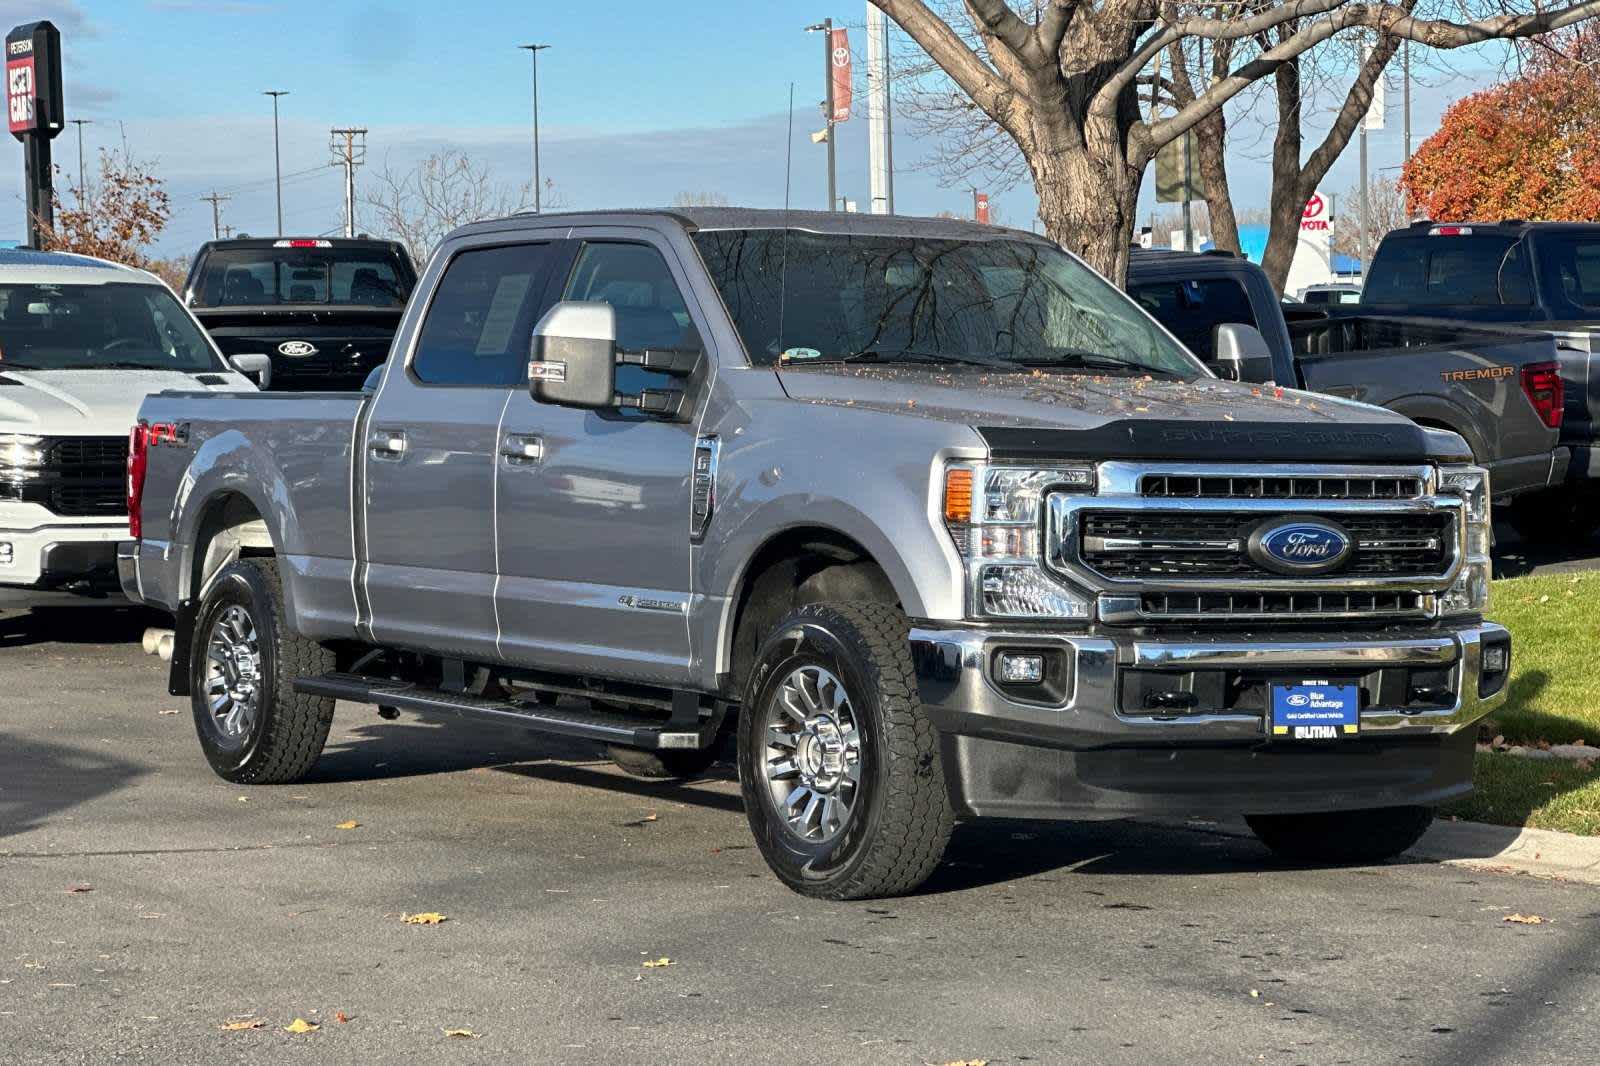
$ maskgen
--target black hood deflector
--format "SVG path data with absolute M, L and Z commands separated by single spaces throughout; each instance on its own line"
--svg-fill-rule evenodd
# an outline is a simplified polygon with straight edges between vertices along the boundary
M 1444 434 L 1431 434 L 1415 424 L 1300 424 L 1280 422 L 1212 422 L 1124 419 L 1085 429 L 1010 427 L 976 427 L 995 459 L 1026 460 L 1159 460 L 1304 463 L 1367 462 L 1472 462 L 1471 454 L 1447 447 Z

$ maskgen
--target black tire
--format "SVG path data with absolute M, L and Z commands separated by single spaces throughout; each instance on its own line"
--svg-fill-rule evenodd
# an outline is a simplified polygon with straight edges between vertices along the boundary
M 903 895 L 919 886 L 936 868 L 952 832 L 953 820 L 935 728 L 921 708 L 908 645 L 908 621 L 900 609 L 878 603 L 834 603 L 805 605 L 776 626 L 761 644 L 748 680 L 739 725 L 738 768 L 747 817 L 764 858 L 780 879 L 802 895 L 837 900 Z M 818 667 L 832 673 L 846 689 L 858 739 L 857 774 L 848 814 L 831 838 L 813 844 L 791 830 L 772 792 L 787 786 L 770 784 L 767 775 L 767 716 L 787 679 L 801 669 Z
M 281 584 L 276 559 L 247 557 L 228 566 L 216 577 L 198 613 L 193 636 L 190 672 L 192 710 L 201 746 L 214 772 L 228 781 L 244 784 L 271 784 L 297 782 L 310 771 L 324 747 L 334 712 L 333 699 L 299 694 L 292 689 L 295 678 L 324 674 L 335 667 L 334 654 L 319 644 L 292 633 L 286 626 Z M 241 610 L 253 627 L 257 652 L 254 715 L 237 733 L 230 734 L 223 720 L 213 713 L 208 696 L 209 647 L 221 621 L 233 607 Z
M 1434 820 L 1434 810 L 1428 807 L 1405 806 L 1340 812 L 1322 812 L 1302 814 L 1246 816 L 1246 822 L 1258 839 L 1277 855 L 1298 862 L 1337 865 L 1354 865 L 1375 863 L 1396 857 L 1417 843 Z
M 643 779 L 663 781 L 692 779 L 703 775 L 716 761 L 718 754 L 717 748 L 686 750 L 646 750 L 616 745 L 607 745 L 607 753 L 614 763 L 628 775 Z
M 1556 546 L 1579 543 L 1591 537 L 1600 523 L 1600 500 L 1588 492 L 1569 487 L 1535 491 L 1516 496 L 1505 509 L 1507 520 L 1521 540 L 1529 544 L 1543 546 Z

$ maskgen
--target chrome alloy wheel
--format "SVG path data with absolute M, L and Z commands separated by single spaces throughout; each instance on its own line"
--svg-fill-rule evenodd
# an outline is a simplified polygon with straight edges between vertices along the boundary
M 777 689 L 765 710 L 763 762 L 769 793 L 788 830 L 807 844 L 823 843 L 837 836 L 848 822 L 860 794 L 861 737 L 851 700 L 842 682 L 824 667 L 807 665 L 795 668 Z
M 208 637 L 206 655 L 205 699 L 217 730 L 226 738 L 237 739 L 248 735 L 258 717 L 261 697 L 261 655 L 256 628 L 248 611 L 240 605 L 230 605 L 214 620 Z

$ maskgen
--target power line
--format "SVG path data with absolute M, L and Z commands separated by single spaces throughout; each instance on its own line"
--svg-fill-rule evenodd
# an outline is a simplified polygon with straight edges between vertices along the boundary
M 345 237 L 354 237 L 356 232 L 355 213 L 355 168 L 365 163 L 366 146 L 365 139 L 368 130 L 364 128 L 335 128 L 330 131 L 330 150 L 333 156 L 332 165 L 343 166 L 345 173 Z
M 232 196 L 219 195 L 214 189 L 210 196 L 200 197 L 200 200 L 211 203 L 213 216 L 213 239 L 220 239 L 221 235 L 220 207 L 222 203 L 231 200 Z

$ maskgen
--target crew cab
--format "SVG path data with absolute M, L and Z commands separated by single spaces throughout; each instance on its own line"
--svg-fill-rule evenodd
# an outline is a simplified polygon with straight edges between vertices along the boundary
M 1515 327 L 1328 312 L 1330 306 L 1293 308 L 1281 304 L 1261 266 L 1223 253 L 1157 253 L 1141 251 L 1131 257 L 1126 287 L 1132 296 L 1205 362 L 1217 364 L 1216 329 L 1225 322 L 1251 327 L 1249 350 L 1229 352 L 1229 373 L 1258 384 L 1275 383 L 1379 405 L 1398 412 L 1423 425 L 1453 431 L 1465 439 L 1476 461 L 1490 470 L 1493 495 L 1499 503 L 1564 482 L 1571 451 L 1560 442 L 1564 391 L 1554 340 L 1546 334 Z
M 127 593 L 173 613 L 170 690 L 189 695 L 201 749 L 221 778 L 245 784 L 300 780 L 317 762 L 338 701 L 507 724 L 605 743 L 624 768 L 653 778 L 701 774 L 731 732 L 749 825 L 770 868 L 797 892 L 839 900 L 911 891 L 934 870 L 957 819 L 1243 813 L 1268 846 L 1290 856 L 1365 862 L 1412 845 L 1441 803 L 1471 791 L 1475 722 L 1505 696 L 1510 634 L 1488 621 L 1488 479 L 1459 438 L 1363 403 L 1219 380 L 1140 307 L 1073 256 L 1034 234 L 933 219 L 707 208 L 518 216 L 456 230 L 428 264 L 383 371 L 367 394 L 159 395 L 143 405 L 129 477 L 136 537 L 118 551 Z
M 372 370 L 382 364 L 416 278 L 408 253 L 399 242 L 366 238 L 291 237 L 287 238 L 239 238 L 206 242 L 197 253 L 185 285 L 185 301 L 226 354 L 264 353 L 272 362 L 269 388 L 275 391 L 358 390 Z
M 250 380 L 223 360 L 200 327 L 161 281 L 144 271 L 81 255 L 27 250 L 0 250 L 0 610 L 104 603 L 122 600 L 115 567 L 116 542 L 126 539 L 125 466 L 130 432 L 145 394 L 167 388 L 225 391 L 252 391 Z M 266 360 L 243 360 L 244 368 L 259 373 Z

